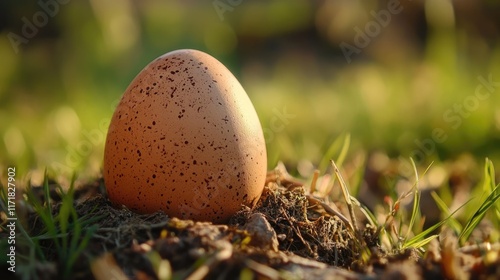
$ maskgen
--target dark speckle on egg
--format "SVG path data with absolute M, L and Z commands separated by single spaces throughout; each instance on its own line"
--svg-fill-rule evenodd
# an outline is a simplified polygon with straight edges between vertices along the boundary
M 263 190 L 267 163 L 265 145 L 262 129 L 253 105 L 244 90 L 234 76 L 216 59 L 202 52 L 193 50 L 180 50 L 165 54 L 152 62 L 141 71 L 126 90 L 113 116 L 105 145 L 104 178 L 110 200 L 117 205 L 125 205 L 130 209 L 142 213 L 165 211 L 169 216 L 217 222 L 224 222 L 244 205 L 252 207 Z

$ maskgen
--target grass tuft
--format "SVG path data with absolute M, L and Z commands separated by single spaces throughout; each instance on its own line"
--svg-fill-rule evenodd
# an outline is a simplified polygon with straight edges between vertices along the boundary
M 488 210 L 497 203 L 497 201 L 500 197 L 500 193 L 499 191 L 500 185 L 497 185 L 487 196 L 481 203 L 478 209 L 470 216 L 465 225 L 462 231 L 459 236 L 460 245 L 464 245 L 468 240 L 472 233 L 479 225 L 485 216 Z
M 73 268 L 81 256 L 83 251 L 87 248 L 89 241 L 96 231 L 97 227 L 96 223 L 101 217 L 95 215 L 91 212 L 83 216 L 79 217 L 75 207 L 74 195 L 76 175 L 74 175 L 68 190 L 65 192 L 61 186 L 57 186 L 57 190 L 61 198 L 60 202 L 54 204 L 50 195 L 51 191 L 47 171 L 45 171 L 42 188 L 43 198 L 41 199 L 36 195 L 34 190 L 30 187 L 26 190 L 24 199 L 15 203 L 27 205 L 29 209 L 32 209 L 35 220 L 32 228 L 26 228 L 19 220 L 17 224 L 18 236 L 19 242 L 26 247 L 24 251 L 19 253 L 20 263 L 19 275 L 21 279 L 33 279 L 39 276 L 37 269 L 41 265 L 47 265 L 51 260 L 55 258 L 59 261 L 58 266 L 61 270 L 61 276 L 65 279 L 71 278 Z M 4 201 L 6 197 L 5 191 L 2 187 L 2 200 Z

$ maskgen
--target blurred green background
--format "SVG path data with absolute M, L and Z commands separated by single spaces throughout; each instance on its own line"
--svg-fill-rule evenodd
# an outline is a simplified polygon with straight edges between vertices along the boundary
M 500 168 L 500 5 L 498 1 L 452 1 L 448 0 L 408 1 L 309 1 L 305 0 L 269 1 L 222 0 L 210 1 L 137 1 L 123 0 L 101 1 L 41 0 L 37 1 L 1 1 L 0 6 L 0 160 L 2 178 L 7 166 L 16 166 L 20 175 L 37 177 L 46 168 L 59 175 L 69 177 L 74 169 L 87 176 L 98 176 L 102 165 L 104 137 L 115 105 L 134 76 L 153 59 L 174 49 L 189 48 L 203 50 L 223 62 L 238 78 L 254 103 L 265 131 L 270 169 L 280 160 L 291 166 L 316 166 L 335 139 L 347 133 L 351 135 L 350 155 L 377 152 L 395 159 L 415 158 L 417 164 L 424 167 L 432 161 L 452 160 L 470 154 L 480 162 L 487 156 Z

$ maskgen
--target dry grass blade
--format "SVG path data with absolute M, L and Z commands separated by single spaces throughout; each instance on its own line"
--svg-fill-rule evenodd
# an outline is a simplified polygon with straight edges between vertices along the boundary
M 354 230 L 356 235 L 359 232 L 353 206 L 352 204 L 351 197 L 346 184 L 337 166 L 333 160 L 331 160 L 331 163 L 335 173 L 338 179 L 348 208 L 352 223 L 352 227 Z
M 310 188 L 310 193 L 313 194 L 316 190 L 316 186 L 320 171 L 319 170 L 315 170 L 313 174 L 313 177 Z
M 338 211 L 327 204 L 316 198 L 311 195 L 306 195 L 310 203 L 320 204 L 328 214 L 335 216 L 336 216 L 341 220 L 353 231 L 354 231 L 354 228 L 351 222 L 342 214 Z

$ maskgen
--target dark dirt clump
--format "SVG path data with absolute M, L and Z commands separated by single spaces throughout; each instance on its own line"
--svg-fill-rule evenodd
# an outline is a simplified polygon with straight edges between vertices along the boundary
M 262 213 L 269 222 L 280 238 L 279 249 L 331 265 L 345 267 L 349 267 L 352 262 L 357 259 L 359 253 L 356 249 L 356 240 L 352 233 L 341 220 L 336 217 L 327 215 L 323 215 L 315 211 L 315 206 L 310 204 L 305 192 L 304 188 L 294 188 L 290 190 L 275 183 L 265 189 L 263 194 L 257 206 L 254 210 L 246 209 L 238 213 L 230 223 L 240 225 L 245 223 L 249 216 L 253 213 Z

